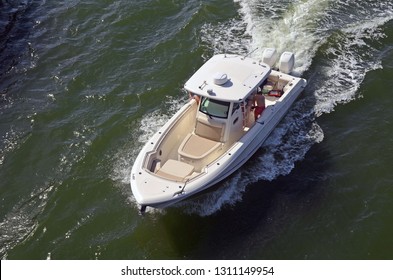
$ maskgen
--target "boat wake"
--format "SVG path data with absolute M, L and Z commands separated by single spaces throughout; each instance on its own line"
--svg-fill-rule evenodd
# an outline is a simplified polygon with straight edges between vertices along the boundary
M 347 103 L 361 96 L 358 90 L 366 75 L 370 71 L 381 68 L 381 53 L 379 41 L 386 37 L 383 27 L 385 23 L 393 19 L 393 4 L 388 1 L 377 3 L 373 1 L 364 1 L 356 4 L 356 15 L 351 16 L 353 2 L 348 0 L 331 1 L 327 0 L 317 0 L 282 2 L 267 0 L 233 0 L 239 7 L 240 17 L 217 25 L 205 24 L 201 32 L 202 42 L 215 53 L 229 52 L 244 54 L 258 48 L 251 56 L 261 57 L 264 47 L 275 47 L 279 53 L 288 50 L 295 53 L 296 58 L 295 71 L 305 77 L 309 84 L 303 94 L 263 145 L 261 151 L 253 159 L 253 165 L 244 166 L 214 190 L 200 196 L 196 199 L 187 200 L 176 205 L 187 213 L 203 216 L 212 215 L 224 207 L 230 207 L 240 201 L 248 185 L 262 180 L 271 181 L 278 177 L 287 175 L 293 170 L 295 163 L 303 159 L 306 154 L 313 145 L 322 141 L 324 137 L 323 131 L 316 120 L 319 116 L 332 112 L 337 105 Z M 185 102 L 174 102 L 170 100 L 166 104 L 166 114 L 160 111 L 150 113 L 141 120 L 139 141 L 139 147 L 172 116 Z
M 324 134 L 317 122 L 317 117 L 332 112 L 337 105 L 346 103 L 360 96 L 358 90 L 367 73 L 381 67 L 380 52 L 378 48 L 378 41 L 384 38 L 383 25 L 393 19 L 393 3 L 356 3 L 358 15 L 347 19 L 351 9 L 352 1 L 339 1 L 317 0 L 286 2 L 251 0 L 235 0 L 240 6 L 243 25 L 233 20 L 228 22 L 236 26 L 228 28 L 228 23 L 217 26 L 206 25 L 203 38 L 210 42 L 215 54 L 230 49 L 226 44 L 218 44 L 218 41 L 233 42 L 243 27 L 243 33 L 234 46 L 239 49 L 230 51 L 244 53 L 255 48 L 259 48 L 253 55 L 260 58 L 264 47 L 275 47 L 279 53 L 288 50 L 294 52 L 297 60 L 294 70 L 300 74 L 307 74 L 307 70 L 320 74 L 319 78 L 309 73 L 309 85 L 302 98 L 297 101 L 284 119 L 267 140 L 251 166 L 244 166 L 228 180 L 222 183 L 216 191 L 206 194 L 202 199 L 185 201 L 179 205 L 188 213 L 203 216 L 211 215 L 224 207 L 231 206 L 241 200 L 247 185 L 263 180 L 271 181 L 279 176 L 288 175 L 293 169 L 296 162 L 302 160 L 310 148 L 323 140 Z M 246 41 L 250 42 L 246 51 L 243 46 Z M 220 31 L 220 28 L 237 31 L 228 32 Z M 230 40 L 223 40 L 228 35 Z M 369 5 L 374 5 L 371 11 Z
M 7 259 L 7 252 L 19 243 L 34 234 L 38 226 L 37 216 L 44 210 L 48 200 L 48 196 L 54 191 L 54 185 L 50 183 L 31 192 L 29 197 L 23 200 L 21 200 L 8 212 L 0 223 L 0 255 L 1 259 Z

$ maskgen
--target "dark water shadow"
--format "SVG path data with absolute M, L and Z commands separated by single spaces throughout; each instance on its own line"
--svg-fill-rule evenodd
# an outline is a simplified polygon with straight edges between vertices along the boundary
M 26 0 L 22 1 L 0 1 L 0 104 L 7 102 L 13 88 L 17 86 L 20 81 L 19 75 L 23 74 L 28 67 L 25 65 L 30 65 L 30 61 L 34 58 L 32 55 L 34 51 L 29 41 L 29 36 L 34 26 L 34 18 L 32 18 L 32 13 L 40 4 L 33 1 Z

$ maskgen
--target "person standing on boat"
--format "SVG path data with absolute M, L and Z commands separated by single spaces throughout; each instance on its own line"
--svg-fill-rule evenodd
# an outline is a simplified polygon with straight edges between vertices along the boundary
M 262 113 L 265 108 L 265 99 L 263 95 L 261 90 L 258 90 L 256 94 L 254 96 L 254 113 L 255 121 L 260 117 Z

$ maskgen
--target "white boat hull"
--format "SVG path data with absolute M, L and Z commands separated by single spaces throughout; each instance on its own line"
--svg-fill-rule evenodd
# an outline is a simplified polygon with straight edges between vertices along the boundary
M 262 115 L 239 139 L 225 149 L 222 154 L 206 164 L 199 172 L 194 172 L 192 176 L 186 177 L 182 180 L 164 176 L 158 176 L 156 158 L 166 157 L 166 161 L 172 160 L 176 167 L 179 169 L 183 168 L 182 156 L 172 152 L 165 153 L 166 150 L 172 150 L 177 151 L 182 138 L 186 137 L 187 131 L 185 128 L 178 128 L 177 122 L 181 119 L 181 122 L 188 124 L 190 121 L 186 115 L 188 111 L 195 110 L 195 101 L 191 101 L 182 107 L 182 109 L 173 116 L 146 144 L 137 157 L 132 168 L 130 181 L 133 194 L 141 209 L 145 209 L 147 206 L 157 208 L 163 208 L 185 199 L 214 185 L 223 180 L 240 168 L 261 146 L 290 108 L 293 103 L 302 91 L 306 84 L 305 80 L 289 76 L 292 80 L 290 86 L 285 94 L 267 106 Z M 177 144 L 171 144 L 171 149 L 163 149 L 170 144 L 163 144 L 168 134 L 177 139 Z M 184 163 L 184 168 L 188 167 L 188 164 Z

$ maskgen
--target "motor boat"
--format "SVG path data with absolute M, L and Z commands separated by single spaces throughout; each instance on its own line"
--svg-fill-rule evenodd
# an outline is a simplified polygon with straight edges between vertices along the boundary
M 147 141 L 134 162 L 131 172 L 130 181 L 132 192 L 143 214 L 147 207 L 163 208 L 185 199 L 214 185 L 223 180 L 242 166 L 261 146 L 286 113 L 307 84 L 306 80 L 292 75 L 294 64 L 294 53 L 283 52 L 278 63 L 278 68 L 274 68 L 278 54 L 275 49 L 266 48 L 261 60 L 234 54 L 219 54 L 212 57 L 195 72 L 184 85 L 184 89 L 190 94 L 191 98 L 176 114 Z M 260 116 L 255 116 L 255 99 L 259 94 L 264 97 L 265 107 Z

